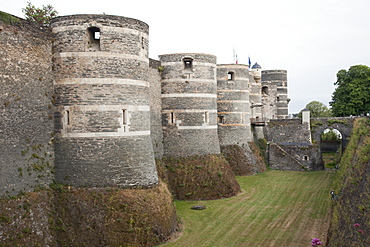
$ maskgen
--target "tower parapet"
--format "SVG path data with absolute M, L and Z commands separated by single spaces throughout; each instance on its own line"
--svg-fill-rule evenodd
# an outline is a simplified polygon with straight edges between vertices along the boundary
M 58 17 L 52 20 L 51 26 L 55 35 L 54 50 L 54 64 L 55 124 L 56 139 L 55 150 L 56 181 L 77 186 L 116 186 L 121 187 L 144 186 L 150 186 L 158 182 L 150 134 L 150 116 L 148 70 L 149 65 L 148 52 L 148 25 L 138 20 L 118 16 L 98 15 L 77 15 Z
M 217 105 L 216 101 L 217 95 L 216 90 L 217 86 L 216 77 L 216 57 L 212 55 L 193 53 L 182 53 L 180 54 L 171 54 L 159 56 L 161 64 L 164 69 L 162 73 L 162 114 L 164 149 L 164 156 L 181 156 L 183 157 L 196 155 L 215 154 L 219 154 L 220 150 L 217 132 Z

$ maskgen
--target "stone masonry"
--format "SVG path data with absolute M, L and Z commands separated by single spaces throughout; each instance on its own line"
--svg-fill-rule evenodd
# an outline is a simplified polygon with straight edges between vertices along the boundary
M 162 73 L 162 116 L 164 152 L 164 156 L 181 156 L 183 157 L 196 155 L 215 154 L 220 154 L 220 149 L 217 131 L 217 105 L 216 100 L 217 96 L 216 91 L 217 87 L 216 74 L 216 57 L 212 55 L 190 53 L 192 54 L 172 54 L 160 56 L 161 65 L 164 69 Z
M 79 186 L 116 186 L 121 187 L 144 186 L 150 186 L 158 182 L 150 133 L 150 111 L 148 70 L 149 66 L 148 49 L 148 26 L 144 22 L 128 18 L 113 16 L 79 15 L 53 18 L 51 26 L 55 37 L 54 48 L 54 91 L 56 96 L 55 109 L 55 123 L 56 141 L 55 145 L 56 169 L 56 179 L 61 182 Z
M 148 59 L 149 26 L 140 20 L 118 16 L 100 15 L 73 15 L 54 18 L 49 29 L 23 20 L 18 24 L 8 24 L 0 22 L 1 60 L 0 74 L 2 87 L 1 102 L 2 117 L 0 121 L 1 165 L 0 194 L 14 194 L 48 184 L 55 179 L 59 182 L 76 186 L 115 186 L 120 187 L 151 186 L 157 184 L 158 180 L 154 159 L 166 156 L 189 156 L 221 153 L 220 145 L 243 145 L 253 140 L 250 118 L 274 117 L 263 112 L 261 79 L 265 82 L 261 67 L 257 64 L 251 69 L 246 65 L 218 65 L 214 55 L 195 53 L 162 54 L 158 60 Z M 281 81 L 275 78 L 268 83 L 276 85 L 277 89 L 287 82 L 282 76 Z M 263 130 L 258 126 L 258 138 L 263 138 Z M 276 116 L 287 117 L 276 109 Z M 280 105 L 275 102 L 274 107 Z

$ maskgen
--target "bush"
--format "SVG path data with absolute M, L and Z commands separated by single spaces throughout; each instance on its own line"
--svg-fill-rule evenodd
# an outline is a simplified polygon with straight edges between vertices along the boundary
M 26 19 L 31 21 L 36 22 L 45 26 L 47 26 L 50 24 L 50 20 L 55 17 L 57 16 L 58 12 L 50 5 L 42 6 L 42 8 L 37 8 L 30 2 L 28 2 L 28 4 L 26 8 L 22 9 L 22 11 L 25 15 Z

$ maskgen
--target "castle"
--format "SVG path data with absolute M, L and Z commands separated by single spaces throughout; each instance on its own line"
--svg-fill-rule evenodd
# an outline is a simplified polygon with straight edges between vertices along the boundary
M 218 64 L 214 55 L 194 53 L 185 53 L 161 55 L 158 61 L 148 58 L 149 28 L 147 24 L 138 20 L 124 17 L 104 15 L 74 15 L 58 17 L 52 20 L 50 28 L 42 28 L 23 21 L 19 28 L 9 26 L 1 27 L 2 45 L 1 56 L 5 66 L 0 71 L 4 93 L 2 97 L 3 118 L 1 131 L 2 157 L 2 177 L 0 187 L 1 194 L 33 189 L 37 185 L 46 184 L 55 179 L 60 182 L 77 186 L 113 186 L 122 187 L 151 186 L 159 182 L 154 158 L 169 157 L 185 157 L 209 154 L 220 154 L 223 147 L 245 144 L 264 137 L 263 127 L 269 119 L 283 119 L 288 117 L 287 74 L 286 70 L 264 70 L 256 63 L 251 67 L 241 64 Z
M 179 224 L 172 198 L 197 200 L 214 199 L 233 196 L 241 191 L 235 175 L 247 175 L 267 171 L 260 153 L 264 153 L 270 168 L 282 170 L 324 170 L 320 147 L 321 135 L 326 128 L 336 128 L 342 135 L 342 149 L 347 145 L 355 118 L 310 118 L 309 111 L 302 111 L 302 119 L 288 119 L 287 74 L 286 70 L 263 70 L 257 63 L 251 67 L 241 64 L 218 64 L 214 55 L 195 53 L 162 54 L 157 61 L 148 57 L 149 33 L 147 24 L 131 18 L 103 15 L 78 15 L 58 17 L 52 20 L 50 28 L 17 18 L 9 23 L 0 16 L 0 83 L 2 90 L 0 96 L 0 194 L 2 198 L 2 228 L 1 241 L 11 246 L 28 244 L 73 246 L 80 243 L 91 246 L 152 246 L 168 240 Z M 256 148 L 255 143 L 259 143 L 261 149 Z M 44 189 L 49 186 L 55 190 Z

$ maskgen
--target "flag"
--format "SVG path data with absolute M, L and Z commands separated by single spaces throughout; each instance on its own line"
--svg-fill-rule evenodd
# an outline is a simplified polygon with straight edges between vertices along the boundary
M 235 58 L 236 60 L 236 64 L 238 64 L 238 59 L 236 54 Z
M 248 55 L 248 60 L 249 68 L 251 68 L 251 61 L 249 56 Z

